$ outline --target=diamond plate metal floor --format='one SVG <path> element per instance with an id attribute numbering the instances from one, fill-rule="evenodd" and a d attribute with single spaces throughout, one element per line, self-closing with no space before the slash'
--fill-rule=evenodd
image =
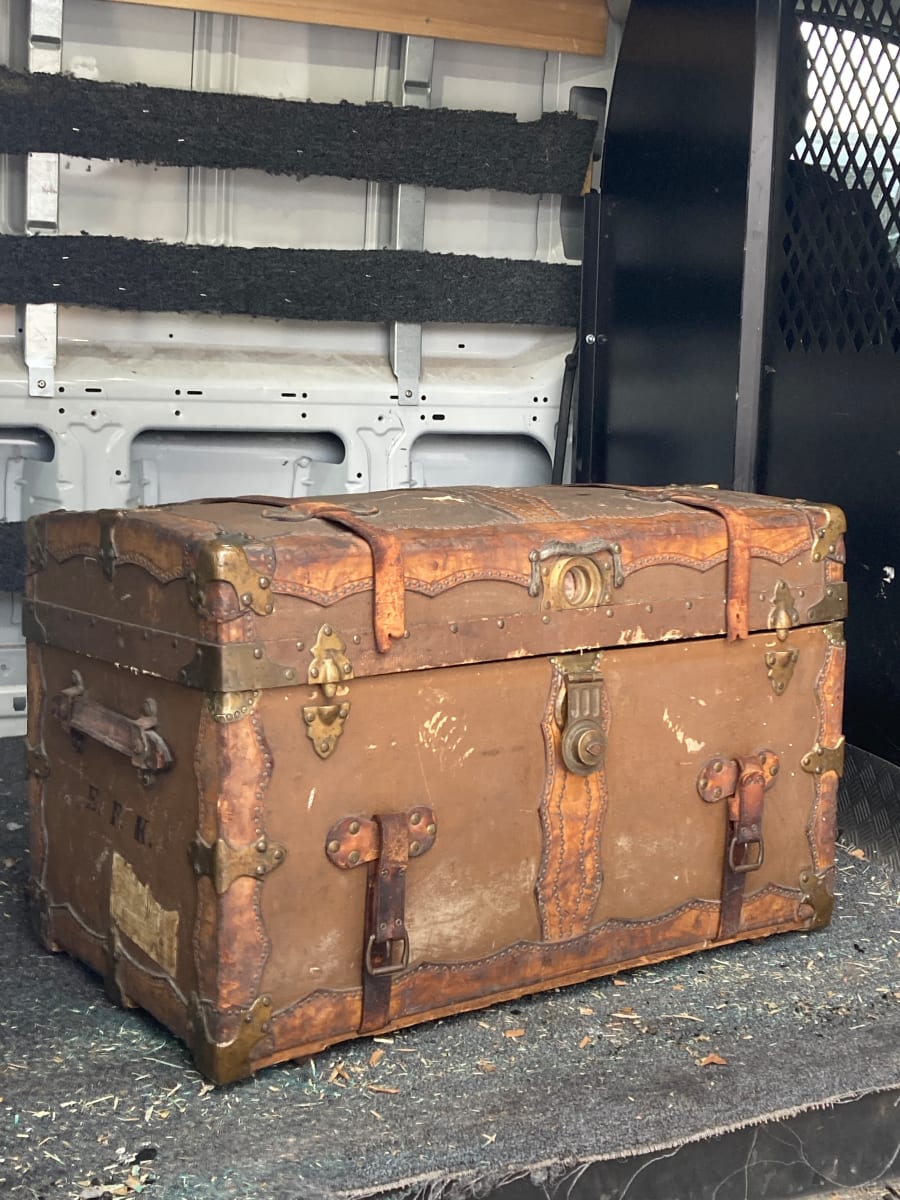
<path id="1" fill-rule="evenodd" d="M 839 799 L 839 826 L 843 840 L 862 849 L 872 861 L 890 865 L 900 870 L 900 767 L 856 747 L 848 747 Z"/>

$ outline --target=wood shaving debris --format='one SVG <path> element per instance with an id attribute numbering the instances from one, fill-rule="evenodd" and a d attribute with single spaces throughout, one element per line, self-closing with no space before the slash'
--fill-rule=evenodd
<path id="1" fill-rule="evenodd" d="M 579 1049 L 583 1049 L 592 1043 L 592 1039 L 588 1036 L 584 1036 L 579 1043 Z"/>
<path id="2" fill-rule="evenodd" d="M 391 1087 L 373 1084 L 367 1084 L 368 1089 L 374 1092 L 389 1094 L 399 1094 L 400 1088 Z"/>
<path id="3" fill-rule="evenodd" d="M 525 1036 L 525 1028 L 518 1028 L 516 1029 L 506 1030 L 503 1032 L 503 1036 L 510 1039 L 517 1039 Z"/>
<path id="4" fill-rule="evenodd" d="M 369 1066 L 373 1068 L 378 1066 L 378 1065 L 384 1057 L 385 1051 L 377 1047 L 372 1053 L 369 1058 Z"/>
<path id="5" fill-rule="evenodd" d="M 715 1053 L 710 1053 L 700 1060 L 699 1064 L 701 1067 L 714 1066 L 723 1066 L 728 1065 L 726 1059 Z"/>
<path id="6" fill-rule="evenodd" d="M 594 1015 L 594 1009 L 590 1007 L 584 1006 L 579 1007 L 579 1012 L 581 1015 L 588 1016 Z"/>

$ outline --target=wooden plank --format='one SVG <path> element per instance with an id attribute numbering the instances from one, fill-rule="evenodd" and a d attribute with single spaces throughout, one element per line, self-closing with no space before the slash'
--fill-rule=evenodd
<path id="1" fill-rule="evenodd" d="M 153 0 L 159 6 L 254 17 L 267 18 L 500 45 L 601 56 L 605 49 L 608 15 L 607 0 L 373 0 L 367 4 L 366 0 Z M 143 3 L 147 0 L 116 0 L 116 2 Z"/>

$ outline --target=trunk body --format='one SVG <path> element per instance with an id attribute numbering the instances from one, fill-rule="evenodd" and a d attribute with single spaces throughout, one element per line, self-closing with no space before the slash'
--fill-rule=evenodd
<path id="1" fill-rule="evenodd" d="M 728 941 L 826 924 L 830 914 L 844 654 L 841 513 L 832 508 L 703 490 L 539 489 L 392 493 L 289 505 L 273 500 L 205 502 L 125 513 L 53 514 L 31 522 L 28 603 L 33 906 L 42 940 L 90 963 L 118 1001 L 143 1006 L 190 1044 L 199 1068 L 220 1083 L 361 1033 L 376 1032 Z"/>

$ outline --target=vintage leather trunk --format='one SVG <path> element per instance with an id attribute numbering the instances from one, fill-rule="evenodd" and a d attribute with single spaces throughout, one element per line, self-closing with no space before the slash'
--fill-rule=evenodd
<path id="1" fill-rule="evenodd" d="M 114 998 L 144 1007 L 189 1044 L 200 1070 L 221 1083 L 336 1042 L 743 938 L 827 924 L 831 911 L 836 789 L 844 752 L 840 726 L 844 655 L 843 515 L 832 507 L 701 489 L 543 488 L 397 492 L 300 502 L 253 498 L 130 511 L 45 515 L 30 522 L 28 596 L 33 905 L 42 938 L 101 971 Z"/>

